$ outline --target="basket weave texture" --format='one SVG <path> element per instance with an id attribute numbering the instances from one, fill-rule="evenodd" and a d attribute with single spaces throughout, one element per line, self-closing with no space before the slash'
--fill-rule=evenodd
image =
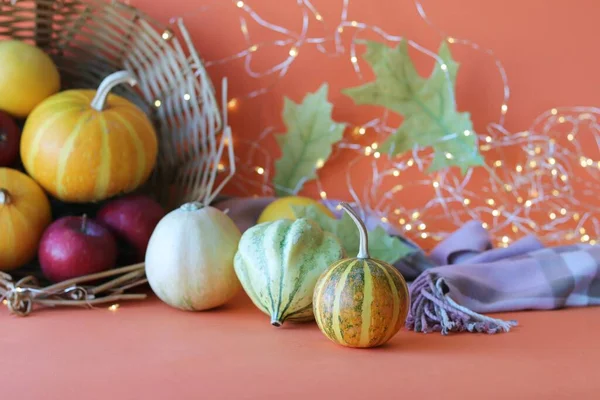
<path id="1" fill-rule="evenodd" d="M 104 78 L 117 71 L 127 70 L 135 76 L 138 84 L 133 88 L 122 84 L 112 91 L 130 100 L 145 112 L 153 123 L 158 136 L 159 150 L 157 164 L 152 176 L 141 191 L 149 192 L 168 210 L 188 201 L 199 201 L 209 205 L 235 173 L 235 163 L 231 130 L 227 124 L 227 80 L 223 81 L 220 108 L 212 84 L 181 20 L 166 28 L 131 6 L 115 1 L 85 0 L 0 0 L 0 40 L 15 39 L 37 45 L 52 57 L 60 72 L 62 90 L 73 88 L 96 89 Z M 29 315 L 35 303 L 44 306 L 90 306 L 124 300 L 144 299 L 146 294 L 130 294 L 125 292 L 147 283 L 143 263 L 74 279 L 45 287 L 38 283 L 39 272 L 34 265 L 15 271 L 15 276 L 0 272 L 0 299 L 15 315 Z"/>
<path id="2" fill-rule="evenodd" d="M 187 201 L 199 199 L 205 196 L 210 173 L 221 155 L 215 138 L 223 129 L 223 121 L 212 84 L 182 22 L 178 21 L 167 28 L 135 8 L 116 1 L 84 0 L 0 0 L 0 40 L 11 38 L 36 44 L 52 57 L 61 74 L 62 89 L 77 88 L 97 88 L 101 81 L 111 73 L 121 70 L 129 70 L 139 81 L 133 89 L 125 84 L 116 88 L 113 92 L 129 99 L 146 112 L 155 126 L 159 141 L 159 152 L 156 170 L 144 189 L 151 191 L 164 205 L 170 208 Z"/>

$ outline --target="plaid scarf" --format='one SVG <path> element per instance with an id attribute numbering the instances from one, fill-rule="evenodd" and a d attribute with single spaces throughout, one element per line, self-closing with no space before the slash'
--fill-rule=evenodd
<path id="1" fill-rule="evenodd" d="M 418 265 L 424 265 L 423 270 L 410 286 L 411 306 L 406 325 L 408 329 L 420 332 L 439 331 L 443 334 L 463 331 L 492 333 L 508 331 L 518 323 L 488 317 L 480 313 L 528 310 L 545 310 L 581 306 L 600 305 L 600 246 L 577 245 L 546 248 L 534 237 L 528 236 L 504 248 L 492 249 L 488 234 L 479 223 L 473 221 L 465 225 L 434 249 L 429 258 L 436 266 L 415 263 L 401 266 L 413 273 Z"/>

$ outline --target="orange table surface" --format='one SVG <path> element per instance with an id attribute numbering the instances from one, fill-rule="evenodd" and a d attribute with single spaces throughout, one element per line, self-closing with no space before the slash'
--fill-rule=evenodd
<path id="1" fill-rule="evenodd" d="M 290 399 L 542 399 L 598 399 L 600 391 L 600 308 L 585 308 L 554 311 L 502 314 L 498 316 L 518 319 L 521 325 L 506 335 L 458 334 L 447 336 L 402 331 L 383 347 L 365 350 L 349 349 L 333 344 L 321 334 L 315 323 L 287 324 L 280 328 L 271 327 L 267 317 L 257 310 L 243 293 L 230 304 L 214 311 L 193 313 L 175 310 L 152 298 L 143 302 L 123 303 L 115 313 L 106 309 L 55 309 L 38 311 L 25 318 L 12 316 L 4 309 L 0 312 L 2 361 L 0 365 L 0 379 L 3 397 L 14 399 Z"/>

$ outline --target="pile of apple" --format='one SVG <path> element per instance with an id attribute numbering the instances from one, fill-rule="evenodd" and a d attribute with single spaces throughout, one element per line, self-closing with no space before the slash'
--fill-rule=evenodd
<path id="1" fill-rule="evenodd" d="M 90 219 L 86 214 L 79 216 L 66 216 L 56 219 L 44 232 L 39 245 L 38 260 L 44 275 L 52 281 L 57 282 L 110 269 L 116 266 L 143 262 L 149 240 L 156 226 L 165 214 L 162 207 L 152 199 L 143 195 L 129 195 L 107 202 L 98 212 L 95 219 Z"/>
<path id="2" fill-rule="evenodd" d="M 36 46 L 13 40 L 0 41 L 0 254 L 0 270 L 9 271 L 28 264 L 37 257 L 42 272 L 50 281 L 57 282 L 144 261 L 149 240 L 156 226 L 166 213 L 159 203 L 137 191 L 146 180 L 155 165 L 157 142 L 153 128 L 141 111 L 121 97 L 108 93 L 111 87 L 132 80 L 124 71 L 113 74 L 107 91 L 80 90 L 60 91 L 60 75 L 52 60 Z M 125 142 L 124 137 L 136 141 L 137 148 Z M 91 166 L 93 157 L 97 158 L 97 166 Z M 85 139 L 71 139 L 81 133 Z M 109 141 L 119 139 L 120 147 Z M 67 154 L 59 153 L 70 146 Z M 119 124 L 110 118 L 118 118 Z"/>

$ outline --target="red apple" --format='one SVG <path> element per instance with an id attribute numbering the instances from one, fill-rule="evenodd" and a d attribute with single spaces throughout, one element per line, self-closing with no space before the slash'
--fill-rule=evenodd
<path id="1" fill-rule="evenodd" d="M 110 201 L 99 210 L 96 216 L 97 220 L 109 228 L 121 243 L 133 250 L 131 254 L 123 259 L 129 263 L 142 262 L 145 258 L 145 254 L 149 240 L 157 224 L 166 214 L 164 210 L 158 202 L 147 196 L 143 195 L 131 195 Z"/>
<path id="2" fill-rule="evenodd" d="M 21 132 L 16 123 L 10 115 L 0 110 L 0 167 L 12 166 L 17 160 L 19 153 Z"/>
<path id="3" fill-rule="evenodd" d="M 83 217 L 69 216 L 58 219 L 47 228 L 42 237 L 39 248 L 38 255 L 42 271 L 47 278 L 54 282 L 58 282 L 77 277 L 107 270 L 115 266 L 117 255 L 117 245 L 115 239 L 108 229 L 96 222 L 89 219 L 84 215 Z"/>

